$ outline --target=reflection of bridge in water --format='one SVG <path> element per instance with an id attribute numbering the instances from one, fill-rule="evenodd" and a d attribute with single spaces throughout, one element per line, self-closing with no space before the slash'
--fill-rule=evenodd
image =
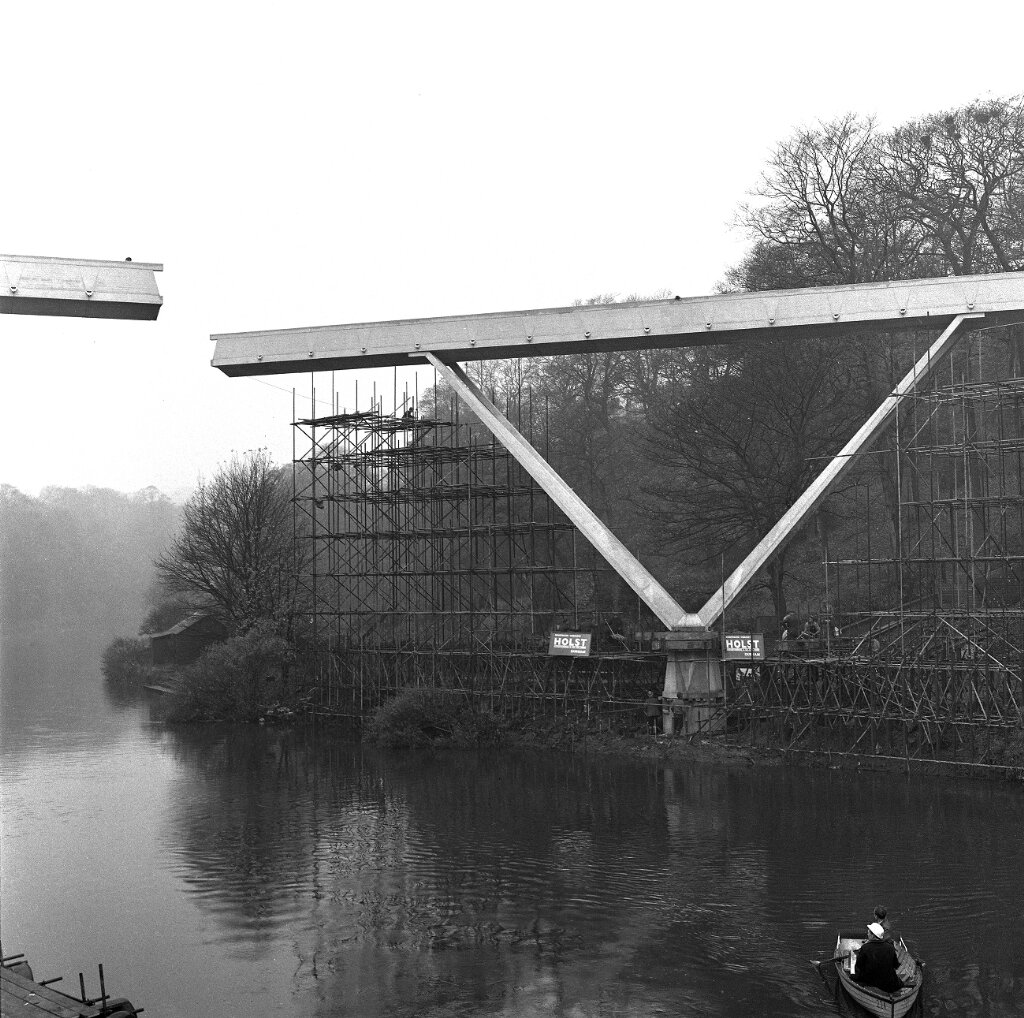
<path id="1" fill-rule="evenodd" d="M 1013 767 L 1022 696 L 1024 529 L 1024 408 L 1020 375 L 1024 276 L 1008 274 L 852 286 L 218 336 L 214 364 L 232 376 L 428 362 L 489 432 L 459 421 L 459 409 L 427 419 L 404 414 L 405 406 L 299 421 L 296 498 L 301 527 L 314 546 L 312 625 L 322 657 L 329 708 L 362 710 L 409 682 L 450 685 L 497 703 L 533 704 L 538 713 L 605 713 L 610 723 L 634 722 L 656 671 L 669 707 L 665 720 L 690 734 L 742 727 L 752 738 L 782 747 Z M 520 406 L 499 411 L 458 364 L 484 358 L 683 346 L 752 339 L 856 334 L 913 330 L 926 338 L 913 369 L 763 540 L 698 610 L 682 607 L 555 473 L 544 457 L 544 421 Z M 823 540 L 820 590 L 813 597 L 828 639 L 795 657 L 782 655 L 751 671 L 721 670 L 717 623 L 773 555 L 840 494 L 845 531 L 841 558 Z M 594 633 L 594 658 L 553 662 L 542 650 L 549 631 L 573 627 Z M 622 586 L 628 586 L 665 631 L 652 641 L 624 620 Z"/>

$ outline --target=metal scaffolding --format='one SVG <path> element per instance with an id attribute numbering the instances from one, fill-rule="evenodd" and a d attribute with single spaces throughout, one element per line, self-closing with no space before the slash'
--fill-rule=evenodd
<path id="1" fill-rule="evenodd" d="M 753 669 L 733 669 L 729 677 L 735 721 L 754 741 L 789 750 L 1017 770 L 1024 766 L 1024 470 L 1024 385 L 1013 334 L 979 329 L 926 386 L 904 401 L 885 439 L 859 469 L 850 488 L 834 497 L 833 518 L 843 518 L 831 543 L 845 550 L 837 554 L 824 544 L 820 614 L 824 627 L 819 639 L 782 646 L 782 654 Z"/>
<path id="2" fill-rule="evenodd" d="M 779 657 L 750 668 L 730 666 L 728 678 L 732 728 L 755 744 L 768 745 L 780 751 L 846 757 L 895 759 L 922 764 L 942 764 L 1024 772 L 1021 738 L 1024 715 L 1020 681 L 1008 672 L 978 664 L 908 664 L 849 657 L 819 658 Z"/>
<path id="3" fill-rule="evenodd" d="M 306 577 L 310 644 L 315 650 L 320 706 L 327 714 L 362 716 L 401 689 L 421 685 L 461 690 L 497 709 L 589 717 L 624 731 L 636 729 L 645 697 L 661 685 L 664 657 L 647 652 L 651 618 L 520 463 L 456 402 L 423 416 L 407 397 L 386 414 L 376 397 L 370 409 L 297 420 L 294 465 L 297 540 L 311 550 Z M 1024 727 L 1024 481 L 1024 383 L 1004 334 L 979 329 L 919 389 L 903 398 L 886 433 L 849 473 L 848 483 L 825 504 L 834 522 L 824 537 L 819 608 L 823 635 L 758 664 L 728 667 L 725 695 L 713 703 L 723 723 L 715 729 L 785 750 L 1010 769 L 1024 764 L 1019 735 Z M 546 458 L 549 452 L 546 414 L 529 405 L 505 406 L 505 414 Z M 594 656 L 588 659 L 549 658 L 546 650 L 552 630 L 591 631 Z"/>
<path id="4" fill-rule="evenodd" d="M 417 685 L 446 685 L 510 704 L 513 699 L 562 700 L 565 706 L 636 699 L 653 682 L 660 686 L 661 658 L 637 652 L 637 611 L 606 564 L 509 452 L 453 402 L 428 416 L 417 413 L 408 397 L 387 414 L 376 397 L 370 410 L 304 418 L 295 422 L 294 493 L 296 539 L 311 548 L 305 580 L 310 644 L 316 650 L 319 697 L 324 711 L 360 716 L 399 689 Z M 592 633 L 591 659 L 566 661 L 547 657 L 550 632 L 568 630 Z M 507 408 L 531 442 L 547 453 L 547 411 L 521 405 Z"/>
<path id="5" fill-rule="evenodd" d="M 847 496 L 851 517 L 859 522 L 853 551 L 841 558 L 824 555 L 825 587 L 833 615 L 838 617 L 844 644 L 852 654 L 911 664 L 983 661 L 1020 679 L 1024 638 L 1024 493 L 1021 468 L 1024 463 L 1024 379 L 1008 376 L 1002 345 L 982 330 L 974 334 L 934 382 L 904 402 L 872 471 L 861 471 L 861 483 Z"/>

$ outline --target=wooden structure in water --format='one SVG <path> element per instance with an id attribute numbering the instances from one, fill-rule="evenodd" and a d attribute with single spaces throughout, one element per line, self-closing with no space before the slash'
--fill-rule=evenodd
<path id="1" fill-rule="evenodd" d="M 59 981 L 55 979 L 36 982 L 27 963 L 22 960 L 14 964 L 7 963 L 23 956 L 15 956 L 0 966 L 0 1018 L 86 1018 L 131 1018 L 145 1009 L 135 1007 L 125 998 L 112 998 L 107 995 L 103 984 L 102 965 L 100 971 L 101 997 L 91 999 L 86 997 L 84 979 L 80 974 L 81 1000 L 52 988 L 49 984 Z"/>
<path id="2" fill-rule="evenodd" d="M 11 1018 L 16 1015 L 25 1016 L 49 1015 L 55 1018 L 81 1018 L 102 1013 L 94 1006 L 77 1002 L 16 972 L 4 967 L 0 972 L 0 1017 Z"/>

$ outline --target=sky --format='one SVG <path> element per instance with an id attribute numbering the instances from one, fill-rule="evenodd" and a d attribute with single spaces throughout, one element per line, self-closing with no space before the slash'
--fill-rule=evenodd
<path id="1" fill-rule="evenodd" d="M 331 407 L 329 374 L 229 379 L 211 366 L 214 333 L 564 306 L 597 294 L 709 294 L 750 243 L 733 222 L 775 146 L 798 129 L 850 112 L 875 116 L 884 128 L 977 99 L 1024 93 L 1018 54 L 1024 8 L 1001 0 L 951 16 L 932 3 L 811 4 L 532 2 L 223 3 L 61 1 L 5 7 L 2 29 L 3 124 L 0 145 L 0 253 L 162 263 L 157 281 L 165 302 L 156 323 L 1 315 L 0 481 L 35 496 L 46 486 L 107 487 L 130 493 L 152 485 L 179 500 L 237 453 L 265 447 L 279 463 L 292 460 L 292 420 Z M 420 370 L 337 373 L 332 384 L 343 408 L 366 408 L 373 393 L 421 392 L 434 377 Z"/>

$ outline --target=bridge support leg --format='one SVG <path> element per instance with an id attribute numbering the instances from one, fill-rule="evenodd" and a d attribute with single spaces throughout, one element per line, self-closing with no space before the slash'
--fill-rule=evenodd
<path id="1" fill-rule="evenodd" d="M 715 731 L 724 726 L 724 718 L 717 715 L 725 697 L 720 664 L 721 651 L 718 634 L 705 629 L 687 629 L 657 634 L 657 644 L 667 655 L 663 700 L 663 730 L 665 735 L 692 734 L 698 731 Z"/>
<path id="2" fill-rule="evenodd" d="M 685 611 L 533 447 L 487 397 L 458 364 L 448 364 L 428 352 L 426 358 L 471 410 L 540 486 L 568 518 L 666 627 L 692 626 L 702 624 L 696 615 Z"/>

